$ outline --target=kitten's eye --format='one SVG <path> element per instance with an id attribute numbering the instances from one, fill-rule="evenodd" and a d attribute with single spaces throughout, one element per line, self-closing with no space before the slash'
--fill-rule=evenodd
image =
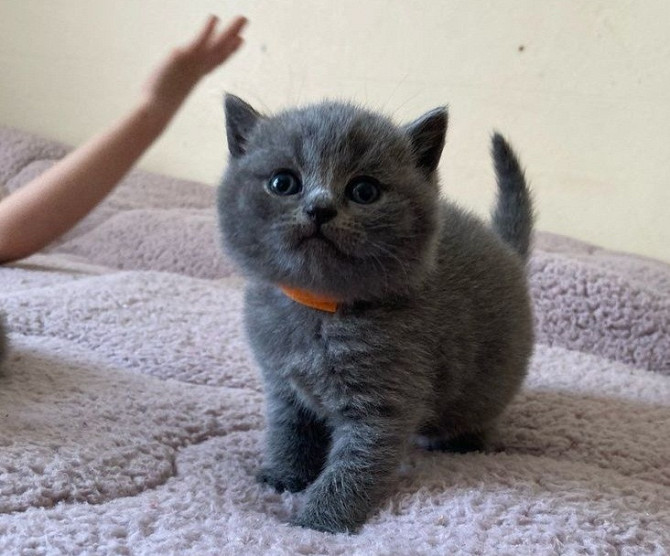
<path id="1" fill-rule="evenodd" d="M 374 178 L 368 177 L 358 177 L 351 181 L 347 188 L 347 195 L 350 199 L 359 204 L 370 204 L 376 201 L 379 197 L 381 192 L 378 183 Z"/>
<path id="2" fill-rule="evenodd" d="M 276 172 L 269 181 L 267 187 L 271 193 L 282 196 L 294 195 L 300 192 L 302 188 L 300 181 L 292 172 L 285 170 L 281 170 Z"/>

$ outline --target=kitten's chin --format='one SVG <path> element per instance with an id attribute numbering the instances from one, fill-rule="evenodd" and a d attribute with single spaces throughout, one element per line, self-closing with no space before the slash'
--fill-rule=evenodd
<path id="1" fill-rule="evenodd" d="M 335 257 L 340 260 L 348 259 L 348 256 L 337 243 L 319 231 L 311 235 L 301 238 L 295 248 L 304 254 L 308 253 L 313 256 L 324 258 L 331 257 Z"/>
<path id="2" fill-rule="evenodd" d="M 431 271 L 425 260 L 431 260 L 415 251 L 412 258 L 406 260 L 392 254 L 382 253 L 368 253 L 362 248 L 357 253 L 349 254 L 337 239 L 328 234 L 328 230 L 303 230 L 302 233 L 283 237 L 284 241 L 276 245 L 271 259 L 280 263 L 279 267 L 272 265 L 276 274 L 273 279 L 266 275 L 273 282 L 289 287 L 296 288 L 337 299 L 342 302 L 371 301 L 412 294 L 413 289 L 420 288 Z"/>
<path id="3" fill-rule="evenodd" d="M 426 277 L 427 273 L 417 270 L 409 275 L 394 268 L 389 268 L 382 272 L 378 263 L 345 256 L 327 242 L 312 239 L 300 253 L 293 253 L 292 271 L 281 279 L 272 281 L 278 284 L 303 290 L 337 300 L 342 303 L 351 303 L 363 301 L 382 301 L 392 297 L 411 295 L 414 290 L 421 287 Z"/>

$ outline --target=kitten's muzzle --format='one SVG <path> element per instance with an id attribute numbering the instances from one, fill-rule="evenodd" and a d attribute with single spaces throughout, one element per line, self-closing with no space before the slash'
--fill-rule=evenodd
<path id="1" fill-rule="evenodd" d="M 324 234 L 320 224 L 313 222 L 309 227 L 309 229 L 303 229 L 303 231 L 297 242 L 298 247 L 316 242 L 324 244 L 330 247 L 335 254 L 341 257 L 345 256 L 345 254 L 334 240 Z"/>

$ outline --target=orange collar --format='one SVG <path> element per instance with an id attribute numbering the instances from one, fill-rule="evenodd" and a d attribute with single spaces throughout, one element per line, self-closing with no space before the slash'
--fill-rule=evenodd
<path id="1" fill-rule="evenodd" d="M 296 302 L 311 308 L 326 312 L 335 313 L 339 305 L 337 301 L 332 298 L 320 295 L 304 290 L 280 286 L 281 291 L 288 297 Z"/>

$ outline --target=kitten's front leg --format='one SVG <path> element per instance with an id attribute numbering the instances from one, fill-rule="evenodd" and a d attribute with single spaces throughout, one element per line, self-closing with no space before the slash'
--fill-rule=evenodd
<path id="1" fill-rule="evenodd" d="M 301 491 L 315 479 L 323 467 L 330 442 L 329 433 L 325 424 L 296 402 L 279 396 L 269 396 L 268 401 L 265 463 L 257 475 L 259 482 L 268 484 L 280 492 L 286 490 L 293 492 Z"/>
<path id="2" fill-rule="evenodd" d="M 393 483 L 407 436 L 407 427 L 399 427 L 393 423 L 380 423 L 348 422 L 335 428 L 332 448 L 325 469 L 318 478 L 306 491 L 307 499 L 304 507 L 295 520 L 294 524 L 313 529 L 335 533 L 342 532 L 355 532 L 365 521 L 371 510 L 387 495 L 389 488 Z"/>

